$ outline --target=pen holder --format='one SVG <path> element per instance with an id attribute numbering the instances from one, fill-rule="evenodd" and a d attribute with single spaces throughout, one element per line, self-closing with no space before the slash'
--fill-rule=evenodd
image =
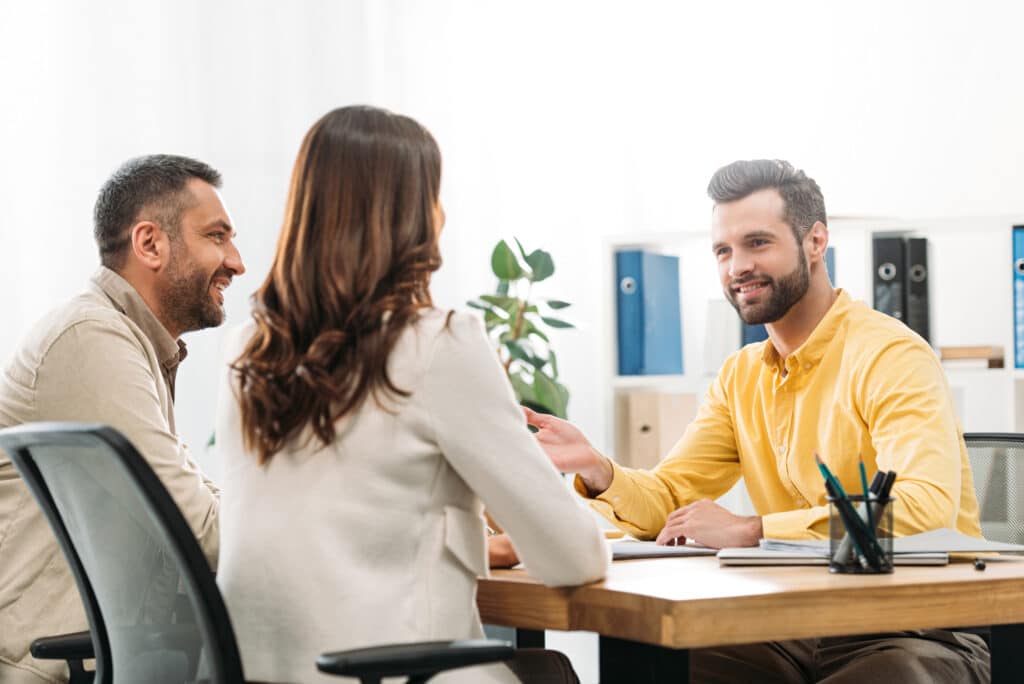
<path id="1" fill-rule="evenodd" d="M 864 495 L 852 495 L 845 498 L 828 497 L 829 504 L 830 572 L 837 573 L 879 574 L 893 572 L 893 515 L 892 498 L 880 499 L 872 496 L 870 502 L 873 527 L 869 524 Z"/>

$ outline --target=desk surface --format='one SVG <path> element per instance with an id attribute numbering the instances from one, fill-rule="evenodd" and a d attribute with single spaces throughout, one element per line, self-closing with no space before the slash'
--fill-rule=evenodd
<path id="1" fill-rule="evenodd" d="M 682 648 L 911 629 L 1024 622 L 1024 557 L 989 562 L 985 571 L 976 571 L 972 563 L 962 562 L 943 567 L 897 567 L 892 575 L 835 575 L 823 567 L 720 567 L 715 557 L 687 557 L 613 562 L 606 580 L 581 587 L 558 589 L 544 587 L 522 570 L 499 570 L 479 582 L 478 603 L 483 622 L 529 629 L 584 630 L 608 636 L 674 648 Z"/>

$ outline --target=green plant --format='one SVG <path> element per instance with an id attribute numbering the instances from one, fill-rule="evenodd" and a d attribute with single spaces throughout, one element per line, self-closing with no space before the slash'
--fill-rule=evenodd
<path id="1" fill-rule="evenodd" d="M 565 418 L 569 395 L 568 389 L 560 383 L 557 358 L 545 328 L 557 329 L 574 328 L 572 323 L 541 313 L 541 307 L 557 311 L 571 305 L 567 301 L 553 299 L 531 300 L 533 285 L 551 277 L 555 271 L 554 261 L 549 253 L 540 249 L 527 253 L 517 239 L 518 254 L 503 240 L 496 245 L 491 255 L 491 268 L 498 281 L 495 292 L 467 302 L 469 306 L 483 311 L 487 333 L 497 344 L 498 352 L 519 402 L 535 410 Z"/>

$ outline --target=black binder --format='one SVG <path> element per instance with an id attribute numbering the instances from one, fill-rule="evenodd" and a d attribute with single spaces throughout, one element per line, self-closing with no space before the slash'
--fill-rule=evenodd
<path id="1" fill-rule="evenodd" d="M 929 289 L 929 278 L 927 254 L 927 238 L 908 238 L 906 242 L 907 259 L 906 280 L 907 301 L 906 312 L 906 322 L 908 326 L 926 340 L 930 342 Z"/>
<path id="2" fill-rule="evenodd" d="M 874 309 L 890 315 L 906 323 L 906 271 L 907 261 L 904 238 L 897 236 L 878 236 L 873 238 L 873 261 Z"/>

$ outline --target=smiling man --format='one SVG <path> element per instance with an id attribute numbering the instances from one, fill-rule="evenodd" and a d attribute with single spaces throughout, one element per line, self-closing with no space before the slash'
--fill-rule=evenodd
<path id="1" fill-rule="evenodd" d="M 723 292 L 746 323 L 767 325 L 769 340 L 748 345 L 728 358 L 712 384 L 698 414 L 671 452 L 651 471 L 624 468 L 598 453 L 574 426 L 556 418 L 527 412 L 529 422 L 539 428 L 536 437 L 560 471 L 577 473 L 576 489 L 617 526 L 639 537 L 673 544 L 691 539 L 714 548 L 757 545 L 759 539 L 828 537 L 827 495 L 813 455 L 818 452 L 842 482 L 859 482 L 859 456 L 870 470 L 897 471 L 895 521 L 897 535 L 951 526 L 968 535 L 981 536 L 977 504 L 965 447 L 944 373 L 932 348 L 906 326 L 833 288 L 823 262 L 829 236 L 824 201 L 817 183 L 787 162 L 776 160 L 737 161 L 715 172 L 707 191 L 713 201 L 711 243 Z M 976 635 L 934 631 L 762 644 L 695 651 L 691 660 L 694 681 L 812 682 L 817 681 L 987 682 L 988 650 Z M 758 514 L 738 517 L 714 502 L 742 477 Z"/>
<path id="2" fill-rule="evenodd" d="M 219 325 L 225 320 L 223 290 L 244 270 L 231 221 L 218 193 L 220 174 L 202 162 L 178 156 L 152 155 L 127 161 L 103 186 L 95 206 L 94 230 L 102 265 L 92 277 L 86 291 L 45 316 L 30 331 L 0 377 L 0 428 L 35 421 L 73 421 L 109 424 L 124 434 L 147 460 L 179 506 L 213 567 L 217 567 L 219 490 L 201 473 L 176 435 L 173 408 L 175 372 L 187 353 L 179 337 L 186 332 Z M 44 517 L 5 454 L 0 456 L 0 682 L 15 684 L 65 681 L 69 675 L 63 662 L 35 660 L 27 651 L 35 638 L 85 630 L 88 626 L 73 578 Z"/>

